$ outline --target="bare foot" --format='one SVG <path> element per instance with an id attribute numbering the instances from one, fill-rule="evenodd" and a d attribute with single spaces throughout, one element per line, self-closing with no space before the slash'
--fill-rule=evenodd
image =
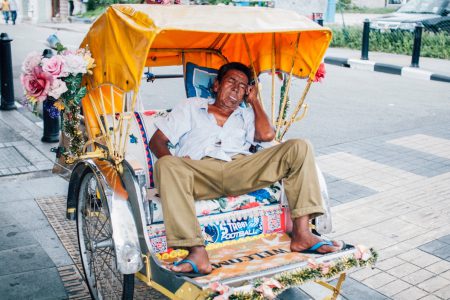
<path id="1" fill-rule="evenodd" d="M 292 252 L 298 252 L 309 249 L 316 244 L 323 240 L 318 236 L 313 234 L 309 229 L 309 220 L 308 215 L 304 217 L 299 217 L 293 221 L 293 227 L 291 243 L 290 248 Z M 341 250 L 343 246 L 342 242 L 332 241 L 333 246 L 329 245 L 324 245 L 315 250 L 319 253 L 330 253 L 335 252 Z"/>
<path id="2" fill-rule="evenodd" d="M 197 267 L 200 274 L 207 274 L 211 273 L 212 269 L 209 259 L 208 254 L 204 246 L 196 246 L 188 249 L 190 254 L 184 259 L 190 260 L 195 263 Z M 188 273 L 193 272 L 193 267 L 188 263 L 183 263 L 176 266 L 172 265 L 168 268 L 174 272 L 179 272 Z"/>

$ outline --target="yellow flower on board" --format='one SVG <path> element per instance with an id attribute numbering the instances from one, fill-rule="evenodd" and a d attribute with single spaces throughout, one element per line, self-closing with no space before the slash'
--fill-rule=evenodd
<path id="1" fill-rule="evenodd" d="M 60 100 L 56 101 L 55 101 L 53 105 L 60 111 L 62 111 L 65 107 L 64 103 Z"/>

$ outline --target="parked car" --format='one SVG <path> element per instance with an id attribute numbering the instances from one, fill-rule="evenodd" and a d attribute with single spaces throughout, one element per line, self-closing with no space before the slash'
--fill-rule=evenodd
<path id="1" fill-rule="evenodd" d="M 420 22 L 424 25 L 425 29 L 434 32 L 445 31 L 450 33 L 450 16 L 448 16 L 450 11 L 450 0 L 412 0 L 399 8 L 396 12 L 371 20 L 371 29 L 383 31 L 394 30 L 414 31 L 416 24 Z"/>

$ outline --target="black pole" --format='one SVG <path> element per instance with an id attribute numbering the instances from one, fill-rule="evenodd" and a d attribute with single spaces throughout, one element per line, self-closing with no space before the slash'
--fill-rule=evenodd
<path id="1" fill-rule="evenodd" d="M 421 43 L 423 27 L 422 23 L 418 22 L 415 28 L 414 35 L 414 40 L 412 58 L 411 63 L 411 67 L 418 68 L 419 68 L 419 62 L 421 47 Z"/>
<path id="2" fill-rule="evenodd" d="M 42 142 L 53 143 L 58 142 L 59 140 L 60 120 L 60 116 L 51 116 L 51 115 L 48 109 L 53 105 L 55 99 L 47 98 L 43 104 L 43 136 L 41 139 Z M 53 53 L 51 49 L 46 49 L 42 52 L 44 57 L 49 58 L 53 56 Z"/>
<path id="3" fill-rule="evenodd" d="M 368 60 L 369 43 L 370 23 L 369 19 L 365 19 L 363 29 L 362 41 L 361 56 L 361 60 Z"/>
<path id="4" fill-rule="evenodd" d="M 12 64 L 11 45 L 12 39 L 10 39 L 6 33 L 0 33 L 0 69 L 1 97 L 1 101 L 0 110 L 11 110 L 17 108 L 14 101 L 14 88 L 13 75 Z"/>

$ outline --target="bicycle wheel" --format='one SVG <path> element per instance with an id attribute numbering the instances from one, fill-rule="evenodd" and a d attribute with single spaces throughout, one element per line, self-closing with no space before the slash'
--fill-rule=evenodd
<path id="1" fill-rule="evenodd" d="M 91 295 L 95 299 L 132 299 L 134 291 L 134 274 L 125 275 L 120 273 L 117 268 L 111 222 L 109 209 L 102 189 L 93 173 L 87 173 L 81 182 L 78 200 L 77 221 L 77 226 L 78 238 L 82 262 L 86 279 Z"/>

